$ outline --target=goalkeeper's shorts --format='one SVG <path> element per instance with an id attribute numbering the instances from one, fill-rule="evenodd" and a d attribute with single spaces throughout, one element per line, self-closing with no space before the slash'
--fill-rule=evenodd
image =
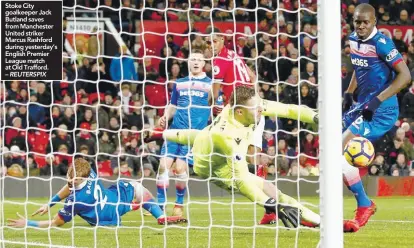
<path id="1" fill-rule="evenodd" d="M 191 154 L 190 155 L 191 148 L 188 146 L 169 141 L 165 141 L 162 147 L 160 155 L 162 156 L 166 156 L 170 158 L 173 158 L 174 160 L 178 158 L 184 160 L 187 164 L 192 165 L 193 165 L 193 158 Z"/>
<path id="2" fill-rule="evenodd" d="M 398 106 L 385 106 L 387 107 L 380 106 L 375 112 L 373 118 L 371 122 L 364 121 L 360 113 L 361 109 L 357 108 L 351 108 L 348 112 L 344 114 L 343 119 L 343 131 L 349 129 L 355 135 L 359 136 L 364 137 L 373 142 L 382 137 L 386 133 L 391 130 L 395 123 L 398 119 L 399 113 Z"/>

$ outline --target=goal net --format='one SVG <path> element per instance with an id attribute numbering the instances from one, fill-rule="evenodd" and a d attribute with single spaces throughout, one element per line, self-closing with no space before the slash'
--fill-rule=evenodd
<path id="1" fill-rule="evenodd" d="M 62 81 L 2 81 L 0 89 L 1 109 L 0 215 L 1 219 L 0 239 L 2 247 L 38 246 L 61 247 L 271 247 L 317 247 L 325 239 L 332 243 L 334 238 L 341 238 L 338 227 L 342 217 L 342 194 L 338 181 L 340 174 L 337 169 L 324 166 L 334 161 L 338 141 L 328 133 L 338 131 L 339 122 L 333 119 L 328 126 L 327 114 L 331 111 L 337 112 L 339 87 L 325 84 L 328 80 L 339 85 L 335 69 L 325 69 L 339 64 L 339 59 L 329 49 L 339 49 L 339 32 L 329 20 L 337 20 L 339 31 L 339 1 L 308 1 L 228 1 L 124 0 L 84 1 L 63 1 L 64 31 L 63 65 L 56 65 L 56 70 L 63 70 Z M 256 89 L 261 98 L 282 103 L 306 106 L 321 113 L 320 127 L 291 119 L 266 116 L 262 141 L 263 150 L 255 155 L 255 165 L 249 165 L 249 170 L 276 184 L 279 189 L 322 216 L 322 228 L 299 227 L 289 230 L 279 220 L 275 224 L 259 225 L 264 213 L 263 208 L 232 190 L 224 190 L 213 183 L 215 176 L 203 179 L 194 172 L 193 165 L 189 165 L 184 193 L 183 216 L 189 222 L 176 225 L 158 225 L 156 219 L 141 206 L 139 210 L 122 216 L 122 223 L 106 226 L 94 226 L 77 216 L 63 226 L 42 228 L 29 225 L 19 228 L 7 226 L 8 219 L 19 219 L 18 213 L 23 217 L 34 221 L 51 220 L 66 203 L 63 199 L 42 216 L 30 216 L 47 202 L 67 183 L 66 174 L 76 157 L 82 157 L 88 161 L 106 188 L 121 181 L 142 183 L 154 196 L 155 201 L 160 198 L 157 176 L 161 160 L 169 156 L 161 155 L 163 141 L 143 142 L 147 131 L 156 128 L 170 101 L 176 80 L 189 75 L 188 57 L 192 49 L 202 50 L 206 59 L 204 71 L 208 77 L 215 79 L 214 59 L 218 57 L 213 50 L 213 28 L 219 29 L 224 38 L 224 47 L 238 55 L 256 75 Z M 165 214 L 172 215 L 176 204 L 176 185 L 180 180 L 175 162 L 169 172 L 169 190 L 165 192 Z M 337 46 L 328 43 L 327 32 L 338 33 Z M 184 161 L 192 155 L 185 152 L 179 154 Z M 211 114 L 209 124 L 215 117 Z M 191 101 L 188 110 L 194 105 Z"/>

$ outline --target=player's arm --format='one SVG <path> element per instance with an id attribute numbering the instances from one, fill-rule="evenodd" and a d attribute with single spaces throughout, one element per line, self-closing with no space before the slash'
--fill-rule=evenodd
<path id="1" fill-rule="evenodd" d="M 391 68 L 395 71 L 397 75 L 391 84 L 376 97 L 375 97 L 363 107 L 363 109 L 361 113 L 364 120 L 368 121 L 372 121 L 375 112 L 382 102 L 397 94 L 399 92 L 409 84 L 411 80 L 410 72 L 407 66 L 403 60 L 402 56 L 395 47 L 392 41 L 388 40 L 383 42 L 378 42 L 377 47 L 377 53 L 380 58 Z"/>
<path id="2" fill-rule="evenodd" d="M 377 96 L 380 101 L 382 102 L 394 95 L 398 93 L 410 83 L 411 79 L 410 71 L 409 71 L 408 67 L 404 61 L 401 61 L 395 65 L 394 69 L 397 74 L 396 78 L 394 80 L 389 87 L 388 87 Z"/>
<path id="3" fill-rule="evenodd" d="M 165 113 L 164 111 L 164 115 L 159 119 L 158 124 L 160 127 L 165 128 L 166 128 L 167 123 L 172 119 L 176 112 L 176 108 L 178 99 L 178 93 L 176 87 L 176 83 L 174 83 L 172 92 L 171 97 L 170 103 L 167 107 Z"/>
<path id="4" fill-rule="evenodd" d="M 191 129 L 171 129 L 163 131 L 162 135 L 164 140 L 171 141 L 180 144 L 190 146 L 192 146 L 196 137 L 201 130 Z"/>
<path id="5" fill-rule="evenodd" d="M 41 228 L 56 227 L 61 226 L 65 224 L 65 221 L 58 215 L 60 214 L 56 214 L 53 220 L 48 220 L 40 221 L 28 220 L 18 213 L 17 214 L 19 218 L 20 219 L 8 219 L 8 226 L 13 227 L 19 228 L 23 228 L 27 226 L 37 227 Z"/>
<path id="6" fill-rule="evenodd" d="M 353 103 L 353 94 L 355 91 L 357 87 L 357 82 L 355 74 L 355 70 L 352 75 L 350 83 L 347 89 L 344 94 L 343 105 L 343 112 L 345 112 L 349 110 L 352 107 Z"/>
<path id="7" fill-rule="evenodd" d="M 283 118 L 295 119 L 307 123 L 318 123 L 318 114 L 313 110 L 306 106 L 302 105 L 286 104 L 274 101 L 269 101 L 261 98 L 263 109 L 262 115 L 267 116 L 275 116 Z"/>
<path id="8" fill-rule="evenodd" d="M 254 84 L 256 83 L 256 74 L 251 70 L 249 66 L 246 65 L 245 67 L 246 67 L 250 80 L 251 83 Z"/>
<path id="9" fill-rule="evenodd" d="M 35 215 L 39 214 L 42 216 L 49 211 L 49 208 L 53 207 L 56 203 L 62 201 L 60 200 L 65 199 L 69 196 L 70 192 L 69 186 L 66 184 L 65 184 L 58 193 L 51 198 L 50 202 L 44 205 L 34 212 L 31 216 L 35 216 Z"/>
<path id="10" fill-rule="evenodd" d="M 357 87 L 357 82 L 355 74 L 355 71 L 353 71 L 353 72 L 350 83 L 346 91 L 345 92 L 345 93 L 349 93 L 353 94 L 355 91 Z"/>

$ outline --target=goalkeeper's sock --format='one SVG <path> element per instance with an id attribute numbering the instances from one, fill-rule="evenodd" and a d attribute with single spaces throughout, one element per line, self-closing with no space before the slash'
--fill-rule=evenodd
<path id="1" fill-rule="evenodd" d="M 164 212 L 163 211 L 157 204 L 153 198 L 149 199 L 142 205 L 144 209 L 151 213 L 156 219 L 157 219 L 164 216 Z"/>
<path id="2" fill-rule="evenodd" d="M 187 172 L 183 172 L 185 173 L 177 174 L 176 176 L 178 180 L 176 182 L 176 203 L 179 205 L 183 205 L 184 203 L 184 198 L 186 191 L 186 185 L 188 177 Z"/>
<path id="3" fill-rule="evenodd" d="M 341 160 L 343 175 L 344 183 L 346 184 L 348 188 L 354 195 L 356 199 L 358 208 L 359 207 L 368 207 L 371 205 L 371 201 L 367 195 L 364 189 L 364 187 L 361 180 L 359 172 L 359 169 L 355 167 L 350 165 L 346 160 L 344 156 L 342 156 L 342 162 Z"/>
<path id="4" fill-rule="evenodd" d="M 166 194 L 168 190 L 169 185 L 169 181 L 168 170 L 165 171 L 165 172 L 157 177 L 156 186 L 157 184 L 157 198 L 160 209 L 163 210 L 165 205 L 166 199 Z"/>

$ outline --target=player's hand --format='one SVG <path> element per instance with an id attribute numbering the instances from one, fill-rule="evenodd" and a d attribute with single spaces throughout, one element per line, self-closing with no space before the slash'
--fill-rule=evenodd
<path id="1" fill-rule="evenodd" d="M 346 93 L 344 94 L 343 107 L 343 112 L 344 112 L 348 111 L 352 106 L 353 104 L 353 93 Z"/>
<path id="2" fill-rule="evenodd" d="M 365 105 L 364 106 L 361 112 L 361 114 L 364 120 L 367 121 L 372 121 L 374 114 L 376 110 L 381 104 L 382 102 L 376 97 L 369 102 Z"/>
<path id="3" fill-rule="evenodd" d="M 17 217 L 18 215 L 19 219 L 8 219 L 7 221 L 7 225 L 11 227 L 22 228 L 26 227 L 27 220 L 23 216 L 18 213 L 17 212 Z"/>
<path id="4" fill-rule="evenodd" d="M 215 116 L 219 115 L 222 111 L 223 110 L 223 106 L 214 106 L 213 111 L 213 115 Z"/>
<path id="5" fill-rule="evenodd" d="M 147 143 L 157 140 L 161 140 L 162 138 L 163 133 L 164 129 L 162 128 L 154 128 L 153 130 L 145 132 L 145 135 L 144 142 Z"/>
<path id="6" fill-rule="evenodd" d="M 319 114 L 316 114 L 313 118 L 314 124 L 319 124 Z"/>
<path id="7" fill-rule="evenodd" d="M 44 205 L 37 210 L 31 215 L 32 217 L 38 215 L 39 213 L 41 217 L 42 216 L 47 213 L 48 213 L 49 209 L 49 205 L 47 204 Z"/>
<path id="8" fill-rule="evenodd" d="M 158 126 L 162 127 L 160 128 L 164 128 L 166 127 L 167 119 L 165 115 L 161 117 L 158 121 Z"/>
<path id="9" fill-rule="evenodd" d="M 299 220 L 300 216 L 300 213 L 298 208 L 286 205 L 279 204 L 277 207 L 278 217 L 283 223 L 287 228 L 297 228 L 300 222 Z"/>

